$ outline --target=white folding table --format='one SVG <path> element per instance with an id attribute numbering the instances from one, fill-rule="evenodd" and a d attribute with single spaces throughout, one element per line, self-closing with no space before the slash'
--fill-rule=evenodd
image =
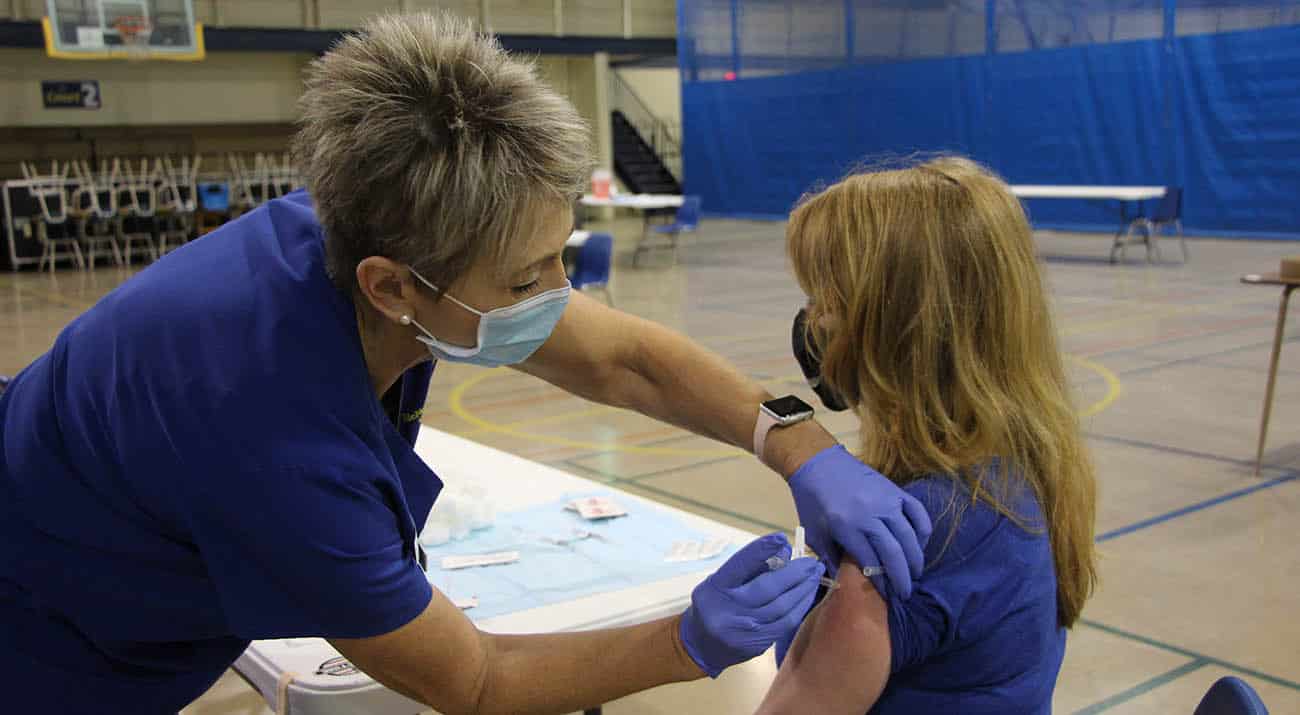
<path id="1" fill-rule="evenodd" d="M 351 666 L 322 638 L 254 641 L 232 667 L 278 712 L 308 715 L 412 715 L 428 708 L 387 689 Z M 753 539 L 755 535 L 524 459 L 453 435 L 422 426 L 416 449 L 448 487 L 472 483 L 482 488 L 499 511 L 510 512 L 552 502 L 574 492 L 617 492 L 617 498 L 634 516 L 638 509 L 654 509 L 671 513 L 687 527 L 710 536 L 729 539 L 739 546 Z M 721 559 L 698 562 L 699 569 L 685 575 L 490 618 L 475 623 L 484 630 L 501 633 L 539 633 L 573 631 L 637 624 L 678 613 L 687 608 L 693 588 L 720 565 Z M 465 612 L 473 620 L 473 609 Z"/>
<path id="2" fill-rule="evenodd" d="M 667 209 L 673 209 L 680 208 L 684 203 L 684 197 L 680 195 L 658 194 L 613 194 L 608 197 L 599 197 L 589 194 L 583 196 L 579 201 L 580 205 L 589 208 L 626 208 L 641 212 L 643 219 L 643 228 L 648 230 L 652 212 Z"/>
<path id="3" fill-rule="evenodd" d="M 684 197 L 680 195 L 658 194 L 613 194 L 608 197 L 599 197 L 589 194 L 583 196 L 579 201 L 580 205 L 590 208 L 599 208 L 606 207 L 630 209 L 641 212 L 643 220 L 643 232 L 649 228 L 652 212 L 666 209 L 673 209 L 680 208 L 684 203 Z"/>
<path id="4" fill-rule="evenodd" d="M 645 211 L 668 208 L 680 208 L 684 202 L 684 197 L 680 195 L 658 194 L 628 194 L 612 195 L 608 197 L 598 197 L 589 194 L 583 196 L 578 202 L 584 206 L 593 208 L 600 207 L 627 208 L 641 211 Z"/>
<path id="5" fill-rule="evenodd" d="M 1115 235 L 1110 254 L 1110 262 L 1115 263 L 1117 253 L 1121 252 L 1130 242 L 1129 238 L 1137 226 L 1146 226 L 1141 217 L 1130 219 L 1127 211 L 1130 203 L 1164 197 L 1167 187 L 1159 186 L 1099 186 L 1077 185 L 1012 185 L 1011 189 L 1013 194 L 1022 199 L 1058 199 L 1113 200 L 1120 202 L 1120 225 Z M 1148 229 L 1143 242 L 1146 247 L 1148 261 L 1150 261 L 1154 237 Z"/>
<path id="6" fill-rule="evenodd" d="M 579 202 L 582 206 L 594 208 L 599 207 L 627 208 L 642 212 L 643 229 L 633 261 L 634 265 L 640 252 L 648 248 L 652 239 L 651 226 L 652 212 L 667 209 L 676 209 L 683 206 L 685 198 L 681 195 L 659 194 L 614 194 L 608 197 L 598 197 L 589 194 L 582 197 Z M 676 239 L 674 235 L 672 246 L 676 257 Z"/>

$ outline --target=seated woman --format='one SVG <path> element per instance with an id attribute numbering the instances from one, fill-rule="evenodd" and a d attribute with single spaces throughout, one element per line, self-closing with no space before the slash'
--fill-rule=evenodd
<path id="1" fill-rule="evenodd" d="M 907 168 L 856 175 L 804 201 L 791 216 L 786 239 L 796 277 L 809 299 L 807 322 L 812 355 L 821 356 L 819 395 L 835 394 L 860 416 L 863 459 L 925 503 L 935 525 L 912 599 L 902 602 L 850 560 L 839 564 L 838 586 L 804 622 L 759 713 L 1048 713 L 1065 646 L 1065 630 L 1075 623 L 1096 579 L 1093 549 L 1095 498 L 1094 471 L 1080 434 L 1026 215 L 1005 184 L 969 160 L 943 157 Z"/>

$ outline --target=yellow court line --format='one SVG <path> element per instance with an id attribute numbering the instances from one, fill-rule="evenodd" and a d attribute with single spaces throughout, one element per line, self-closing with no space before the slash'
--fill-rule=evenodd
<path id="1" fill-rule="evenodd" d="M 455 386 L 447 398 L 451 413 L 476 428 L 459 434 L 463 436 L 486 433 L 504 434 L 530 441 L 590 451 L 614 451 L 644 455 L 710 457 L 741 456 L 749 453 L 738 448 L 690 449 L 624 445 L 615 441 L 595 442 L 575 440 L 529 431 L 520 427 L 559 422 L 612 411 L 617 408 L 601 406 L 508 423 L 499 423 L 479 417 L 464 405 L 465 395 L 477 385 L 496 376 L 510 375 L 510 371 L 499 368 L 478 373 Z M 1118 376 L 1102 364 L 1082 357 L 1066 353 L 1065 358 L 1103 378 L 1107 386 L 1107 391 L 1103 398 L 1079 411 L 1079 418 L 1091 417 L 1106 409 L 1122 395 L 1123 389 Z M 794 376 L 802 380 L 802 375 L 790 375 L 764 381 L 764 383 L 785 382 Z"/>
<path id="2" fill-rule="evenodd" d="M 1107 392 L 1101 400 L 1080 410 L 1078 414 L 1081 419 L 1091 417 L 1106 409 L 1123 394 L 1122 384 L 1115 373 L 1100 363 L 1076 355 L 1065 353 L 1066 359 L 1099 375 L 1106 382 Z"/>
<path id="3" fill-rule="evenodd" d="M 615 411 L 619 408 L 608 406 L 599 406 L 593 408 L 574 410 L 536 418 L 514 421 L 502 424 L 502 426 L 513 428 L 558 423 Z M 458 436 L 467 437 L 491 431 L 483 428 L 479 428 L 461 432 L 453 432 Z"/>

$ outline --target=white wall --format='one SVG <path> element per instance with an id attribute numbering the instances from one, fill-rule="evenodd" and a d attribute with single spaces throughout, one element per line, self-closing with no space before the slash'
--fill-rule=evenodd
<path id="1" fill-rule="evenodd" d="M 377 13 L 443 8 L 485 24 L 494 32 L 516 34 L 623 36 L 625 28 L 624 0 L 561 0 L 559 23 L 556 17 L 555 0 L 193 0 L 196 21 L 215 26 L 298 28 L 355 28 L 366 18 Z M 629 37 L 670 37 L 676 34 L 676 0 L 626 0 Z M 35 20 L 45 15 L 45 0 L 0 0 L 0 19 Z"/>
<path id="2" fill-rule="evenodd" d="M 41 50 L 0 49 L 0 178 L 17 177 L 19 162 L 82 159 L 93 145 L 101 155 L 118 156 L 197 153 L 219 155 L 229 152 L 283 152 L 297 116 L 296 103 L 302 88 L 302 73 L 311 55 L 283 53 L 212 53 L 201 63 L 100 61 L 84 62 L 52 60 Z M 593 128 L 593 155 L 608 155 L 609 108 L 596 89 L 599 75 L 595 57 L 546 56 L 536 58 L 540 76 L 570 100 Z M 98 110 L 44 109 L 41 93 L 41 80 L 88 80 L 99 80 L 104 108 Z"/>
<path id="3" fill-rule="evenodd" d="M 677 68 L 620 68 L 615 71 L 624 81 L 647 105 L 656 116 L 677 125 L 681 124 L 681 90 L 680 73 Z"/>
<path id="4" fill-rule="evenodd" d="M 0 178 L 13 175 L 19 160 L 67 159 L 82 155 L 90 142 L 106 151 L 124 154 L 199 151 L 277 151 L 291 133 L 308 54 L 210 52 L 204 61 L 194 63 L 52 60 L 41 50 L 0 48 Z M 670 37 L 675 35 L 676 0 L 615 0 L 561 0 L 558 19 L 555 0 L 194 0 L 196 20 L 214 27 L 352 28 L 376 12 L 444 8 L 487 24 L 497 33 Z M 593 128 L 593 151 L 599 160 L 609 154 L 609 108 L 603 85 L 607 75 L 595 57 L 545 56 L 536 57 L 542 76 L 571 101 Z M 88 80 L 99 80 L 104 105 L 98 110 L 44 109 L 40 88 L 42 80 Z M 675 80 L 654 69 L 635 77 L 650 101 L 671 116 L 680 116 Z M 0 19 L 35 20 L 45 14 L 44 0 L 0 0 Z"/>
<path id="5" fill-rule="evenodd" d="M 202 62 L 71 61 L 50 59 L 42 50 L 0 48 L 0 127 L 205 124 L 287 122 L 295 118 L 295 102 L 300 91 L 302 71 L 310 55 L 290 53 L 212 53 Z M 44 109 L 41 92 L 41 80 L 99 80 L 102 97 L 102 110 Z"/>

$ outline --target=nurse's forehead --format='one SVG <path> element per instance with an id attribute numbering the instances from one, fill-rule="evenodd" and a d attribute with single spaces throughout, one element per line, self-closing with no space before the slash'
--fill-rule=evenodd
<path id="1" fill-rule="evenodd" d="M 549 260 L 562 251 L 565 243 L 573 229 L 573 220 L 572 211 L 567 210 L 550 212 L 540 220 L 524 229 L 525 236 L 520 236 L 526 247 L 506 261 L 508 272 L 519 272 L 527 270 Z"/>

